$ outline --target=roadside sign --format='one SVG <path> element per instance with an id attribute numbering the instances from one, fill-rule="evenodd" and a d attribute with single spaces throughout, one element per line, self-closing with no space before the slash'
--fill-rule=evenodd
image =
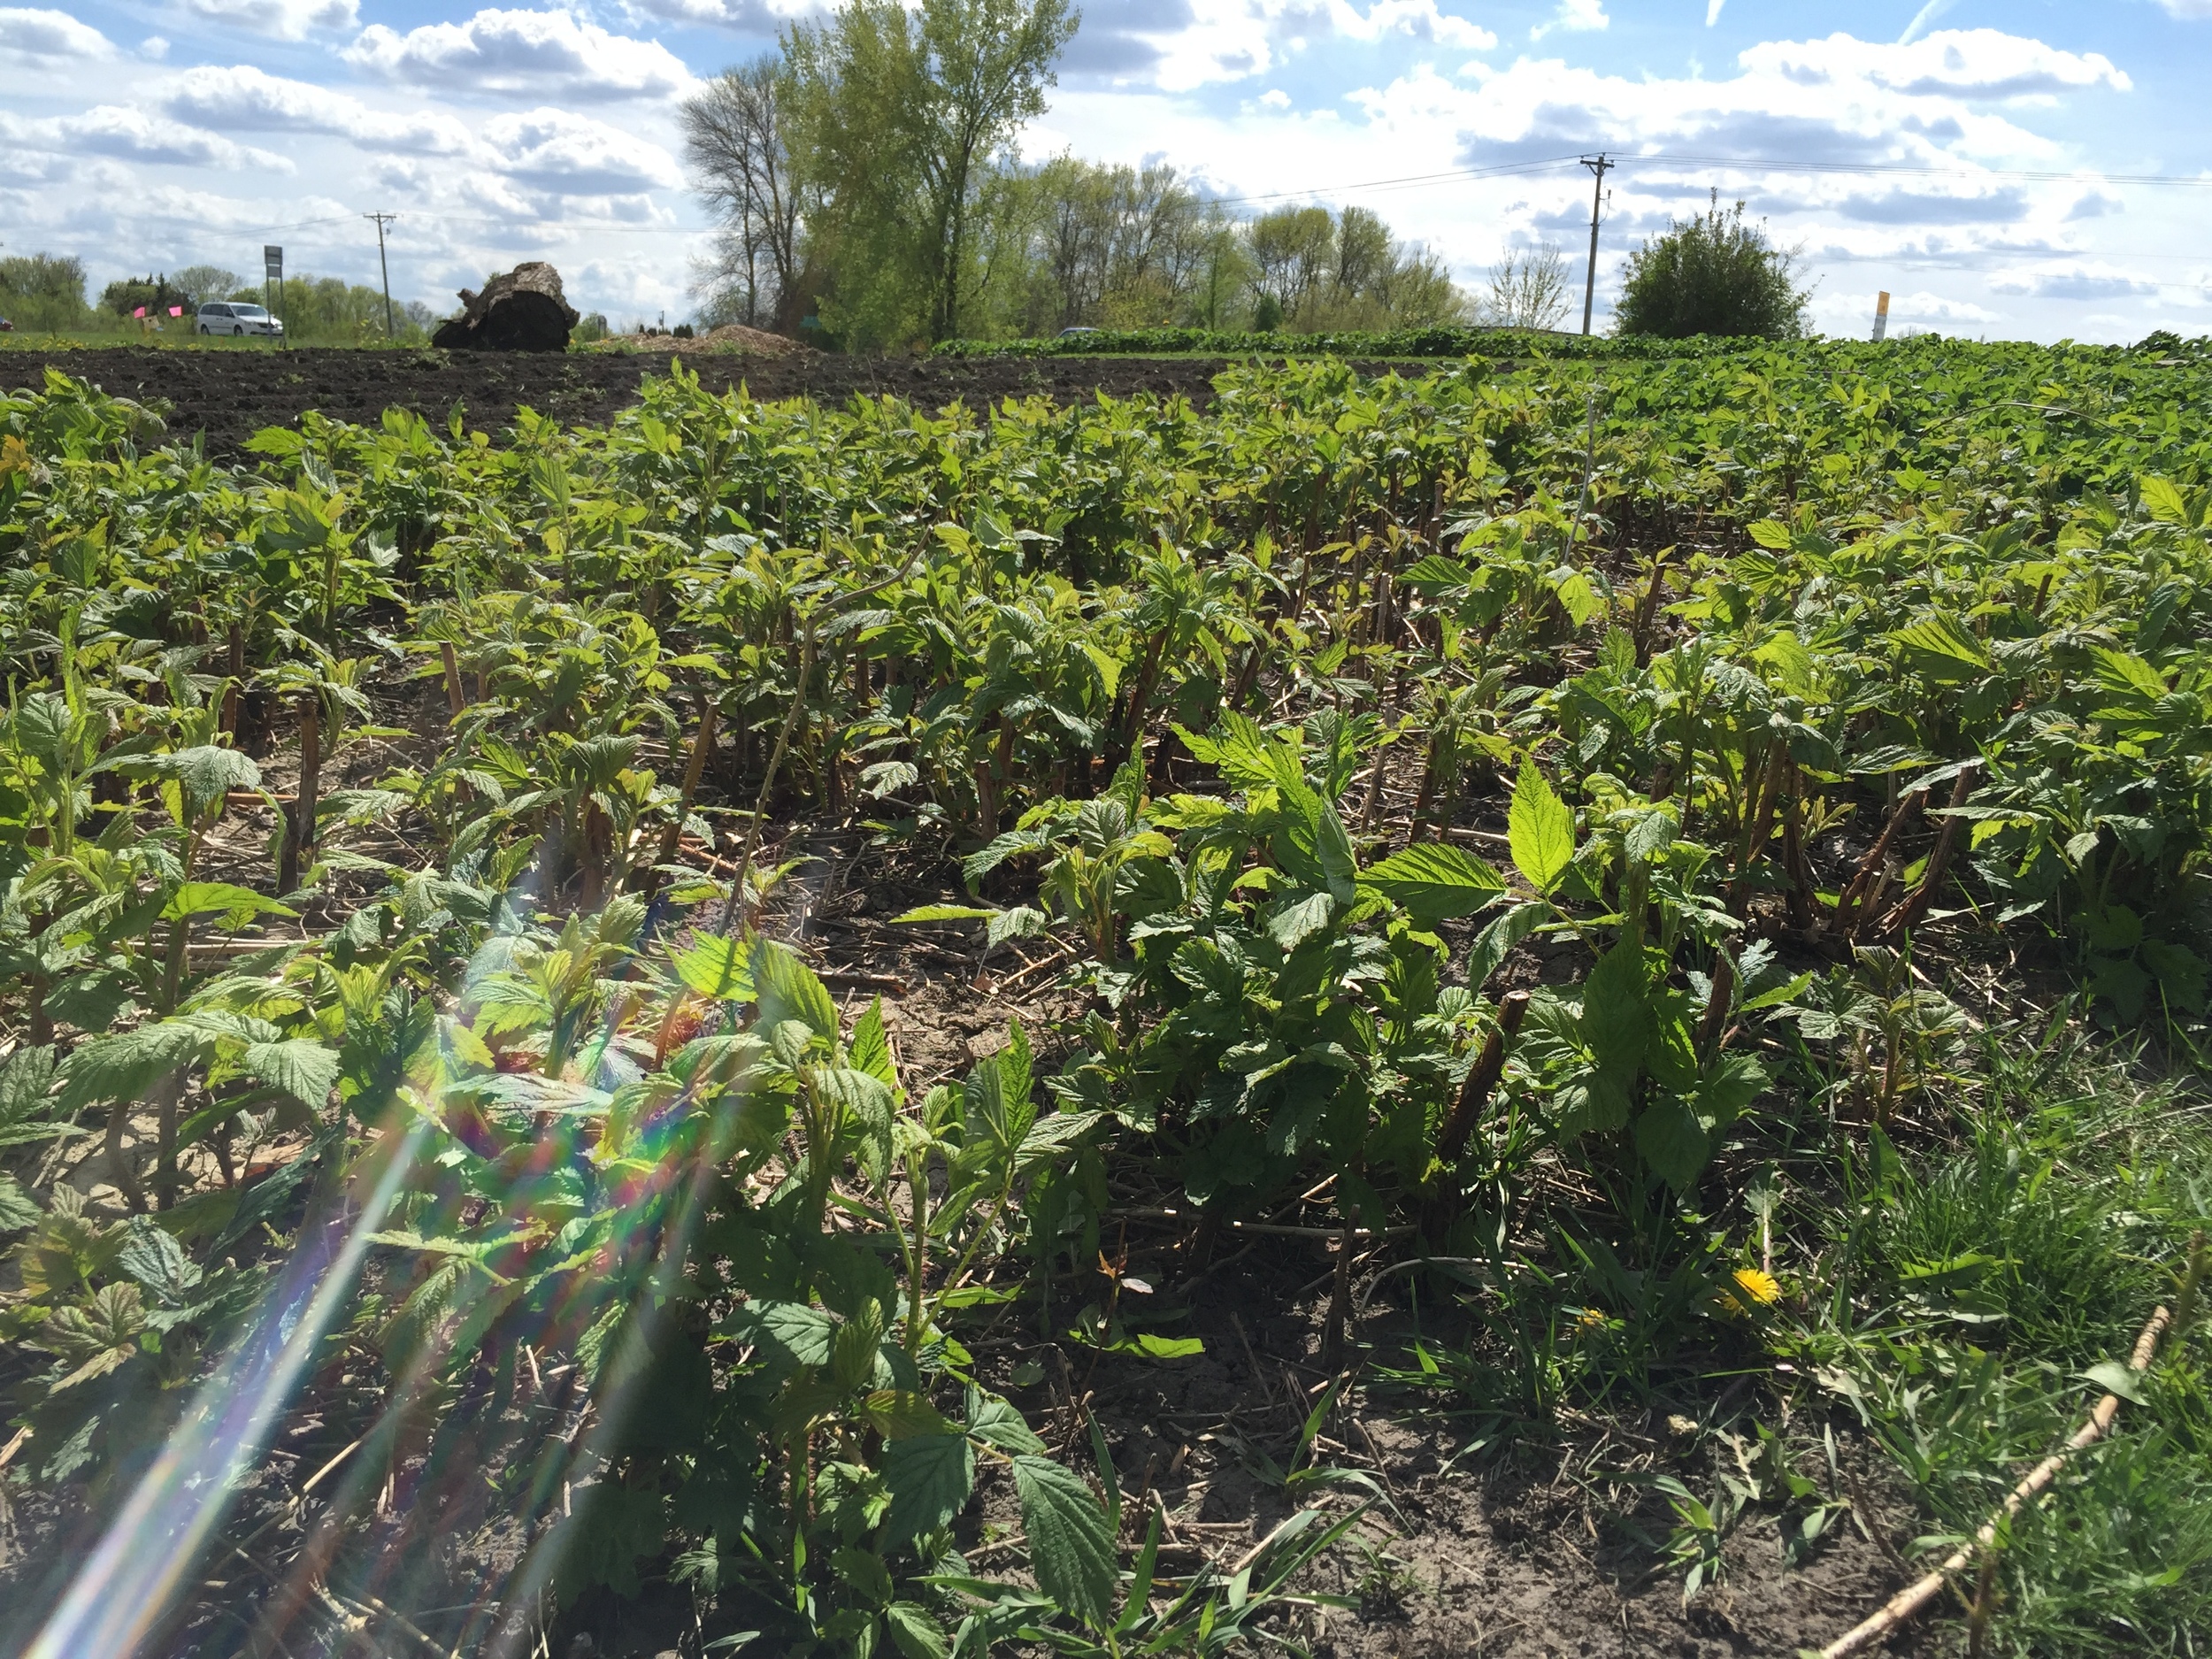
<path id="1" fill-rule="evenodd" d="M 280 281 L 283 276 L 283 248 L 279 245 L 265 245 L 264 250 L 265 280 L 269 281 Z"/>

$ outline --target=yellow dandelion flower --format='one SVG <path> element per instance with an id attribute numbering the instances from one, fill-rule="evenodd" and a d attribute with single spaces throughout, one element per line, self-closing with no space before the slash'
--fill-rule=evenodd
<path id="1" fill-rule="evenodd" d="M 1779 1285 L 1771 1275 L 1759 1269 L 1747 1267 L 1736 1270 L 1732 1277 L 1738 1286 L 1755 1302 L 1764 1305 L 1770 1305 L 1778 1302 L 1781 1294 Z"/>

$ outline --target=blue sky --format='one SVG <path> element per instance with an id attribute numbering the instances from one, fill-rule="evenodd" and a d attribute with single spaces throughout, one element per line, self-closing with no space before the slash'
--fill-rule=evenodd
<path id="1" fill-rule="evenodd" d="M 1803 253 L 1824 332 L 1864 334 L 1879 289 L 1893 292 L 1893 326 L 1998 337 L 2132 340 L 2155 327 L 2212 333 L 2212 128 L 2201 109 L 2212 57 L 2212 0 L 1091 0 L 1045 117 L 1023 136 L 1024 155 L 1171 161 L 1222 194 L 1244 198 L 1363 203 L 1440 252 L 1470 287 L 1509 248 L 1555 242 L 1581 275 L 1592 181 L 1569 157 L 1601 150 L 1617 156 L 1599 264 L 1601 325 L 1626 250 L 1718 188 Z M 449 309 L 454 289 L 527 257 L 555 260 L 579 303 L 624 321 L 683 315 L 707 225 L 685 185 L 672 111 L 700 77 L 772 47 L 775 28 L 811 0 L 599 0 L 477 6 L 423 0 L 69 0 L 60 8 L 0 4 L 0 244 L 81 255 L 99 281 L 204 261 L 252 273 L 265 241 L 284 243 L 292 269 L 375 280 L 374 209 L 393 211 L 394 293 Z M 1517 172 L 1395 184 L 1417 174 L 1512 167 Z"/>

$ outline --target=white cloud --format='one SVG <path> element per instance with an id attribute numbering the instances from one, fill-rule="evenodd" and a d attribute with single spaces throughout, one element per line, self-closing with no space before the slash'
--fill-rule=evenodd
<path id="1" fill-rule="evenodd" d="M 786 21 L 822 9 L 814 0 L 626 0 L 623 9 L 634 17 L 652 17 L 681 23 L 722 27 L 743 34 L 764 35 L 775 34 Z"/>
<path id="2" fill-rule="evenodd" d="M 1906 325 L 1971 324 L 1984 326 L 2003 321 L 2005 314 L 1973 302 L 1925 289 L 1892 295 L 1889 333 L 1894 338 Z M 1878 296 L 1873 291 L 1818 296 L 1814 308 L 1824 325 L 1836 334 L 1863 338 L 1870 333 Z"/>
<path id="3" fill-rule="evenodd" d="M 1609 27 L 1610 19 L 1604 10 L 1603 0 L 1559 0 L 1558 12 L 1551 20 L 1534 26 L 1531 30 L 1531 40 L 1540 40 L 1555 29 L 1573 31 L 1603 31 Z M 1717 19 L 1717 8 L 1708 22 Z"/>
<path id="4" fill-rule="evenodd" d="M 1108 4 L 1093 2 L 1063 67 L 1069 77 L 1102 76 L 1120 84 L 1148 83 L 1174 93 L 1264 75 L 1302 52 L 1337 39 L 1376 46 L 1405 39 L 1464 50 L 1487 51 L 1498 44 L 1495 33 L 1440 7 L 1437 0 L 1369 0 L 1364 9 L 1351 0 L 1111 0 Z M 717 0 L 642 0 L 653 5 L 712 4 Z"/>
<path id="5" fill-rule="evenodd" d="M 164 36 L 151 35 L 142 41 L 138 49 L 139 56 L 150 61 L 159 62 L 166 59 L 172 43 Z"/>
<path id="6" fill-rule="evenodd" d="M 288 41 L 304 40 L 313 29 L 346 30 L 358 26 L 358 0 L 182 0 L 186 10 L 204 19 Z"/>
<path id="7" fill-rule="evenodd" d="M 427 155 L 460 155 L 470 150 L 472 142 L 465 124 L 448 113 L 424 111 L 404 115 L 373 109 L 348 95 L 303 82 L 273 77 L 251 65 L 204 66 L 187 71 L 159 89 L 161 107 L 177 119 L 219 131 L 278 132 L 340 136 L 367 150 Z"/>
<path id="8" fill-rule="evenodd" d="M 240 145 L 220 136 L 128 106 L 100 105 L 75 116 L 31 120 L 0 113 L 0 136 L 23 147 L 63 155 L 104 156 L 157 165 L 292 173 L 296 169 L 289 159 L 258 149 Z"/>
<path id="9" fill-rule="evenodd" d="M 1262 94 L 1257 102 L 1263 106 L 1273 109 L 1288 109 L 1293 102 L 1286 92 L 1279 88 L 1274 88 Z"/>
<path id="10" fill-rule="evenodd" d="M 1709 0 L 1706 19 L 1706 27 L 1710 28 L 1717 25 L 1723 12 L 1725 0 Z"/>
<path id="11" fill-rule="evenodd" d="M 1493 32 L 1463 19 L 1439 12 L 1435 0 L 1375 0 L 1364 16 L 1345 0 L 1332 0 L 1327 11 L 1334 33 L 1347 38 L 1372 42 L 1394 33 L 1460 49 L 1485 51 L 1495 48 L 1498 38 Z"/>
<path id="12" fill-rule="evenodd" d="M 683 177 L 672 157 L 657 144 L 599 121 L 557 108 L 541 107 L 526 112 L 497 116 L 485 125 L 481 134 L 499 173 L 524 186 L 564 196 L 627 195 L 681 185 Z"/>
<path id="13" fill-rule="evenodd" d="M 366 28 L 343 55 L 349 63 L 395 82 L 466 93 L 490 93 L 504 96 L 588 101 L 669 98 L 688 91 L 695 83 L 682 63 L 658 42 L 618 35 L 565 12 L 483 10 L 464 23 L 430 24 L 403 35 L 379 24 Z"/>
<path id="14" fill-rule="evenodd" d="M 2032 39 L 1983 29 L 1942 31 L 1916 41 L 1887 45 L 1838 34 L 1819 41 L 1765 42 L 1741 53 L 1740 61 L 1753 75 L 1773 74 L 1808 88 L 1856 83 L 1910 96 L 1948 96 L 1987 100 L 2043 96 L 2102 86 L 2124 92 L 2131 88 L 2131 79 L 2101 53 L 2072 53 Z"/>
<path id="15" fill-rule="evenodd" d="M 2165 10 L 2172 17 L 2184 19 L 2196 19 L 2212 18 L 2212 0 L 2160 0 Z"/>
<path id="16" fill-rule="evenodd" d="M 116 49 L 103 34 L 64 12 L 51 10 L 0 7 L 0 58 L 35 61 L 69 59 L 97 59 L 113 57 Z"/>
<path id="17" fill-rule="evenodd" d="M 2038 298 L 2072 301 L 2099 300 L 2128 296 L 2150 296 L 2157 294 L 2160 285 L 2101 260 L 2065 262 L 2049 262 L 2039 265 L 2017 267 L 1996 273 L 1989 280 L 1989 287 L 1997 293 L 2024 295 Z"/>

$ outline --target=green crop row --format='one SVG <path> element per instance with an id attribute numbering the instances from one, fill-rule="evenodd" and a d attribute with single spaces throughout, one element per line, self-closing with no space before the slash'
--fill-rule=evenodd
<path id="1" fill-rule="evenodd" d="M 927 412 L 884 398 L 833 409 L 710 395 L 680 367 L 605 430 L 565 430 L 526 412 L 502 439 L 405 415 L 263 433 L 250 466 L 215 465 L 142 409 L 65 378 L 0 402 L 0 1204 L 22 1286 L 1 1302 L 21 1480 L 64 1508 L 50 1562 L 94 1537 L 158 1447 L 234 1502 L 212 1520 L 256 1598 L 144 1597 L 148 1618 L 257 1652 L 303 1626 L 426 1606 L 444 1536 L 499 1516 L 518 1564 L 438 1628 L 464 1652 L 541 1604 L 676 1575 L 717 1621 L 786 1652 L 1222 1651 L 1287 1615 L 1297 1574 L 1359 1517 L 1310 1509 L 1240 1564 L 1177 1576 L 1071 1394 L 1054 1455 L 976 1356 L 1015 1301 L 1075 1348 L 1168 1364 L 1192 1344 L 1100 1271 L 1138 1169 L 1195 1221 L 1193 1249 L 1328 1182 L 1341 1249 L 1325 1331 L 1333 1359 L 1354 1350 L 1353 1240 L 1395 1228 L 1531 1290 L 1461 1386 L 1515 1423 L 1636 1386 L 1689 1340 L 1809 1355 L 1881 1287 L 1817 1242 L 1776 1268 L 1772 1171 L 1888 1194 L 1974 1064 L 1978 1023 L 1937 979 L 2010 954 L 2167 1054 L 2203 1041 L 2212 789 L 2212 496 L 2194 353 L 1911 343 L 1629 354 L 1362 380 L 1340 362 L 1229 371 L 1207 411 L 1148 400 Z M 1071 1014 L 951 1078 L 916 1074 L 879 1007 L 840 1006 L 838 966 L 776 926 L 811 869 L 796 822 L 849 826 L 940 889 L 896 924 L 978 962 L 1042 939 Z M 1010 1482 L 1029 1577 L 973 1565 L 972 1502 Z M 1962 1241 L 1895 1248 L 1882 1271 L 1943 1299 L 1982 1279 Z M 2130 1248 L 2166 1261 L 2189 1217 L 2144 1191 Z M 296 1341 L 300 1275 L 325 1259 L 317 1326 Z M 277 1547 L 319 1564 L 311 1592 L 266 1561 Z M 242 1393 L 265 1405 L 253 1431 L 217 1430 Z"/>
<path id="2" fill-rule="evenodd" d="M 1770 361 L 1831 364 L 1861 359 L 1869 366 L 1927 351 L 1947 356 L 1955 345 L 1934 335 L 1898 340 L 1854 354 L 1834 342 L 1778 346 L 1753 341 L 1703 336 L 1680 340 L 1643 336 L 1581 336 L 1557 331 L 1481 326 L 1432 326 L 1385 331 L 1261 332 L 1182 327 L 1079 329 L 1036 339 L 946 341 L 933 348 L 934 354 L 961 357 L 1168 354 L 1229 357 L 1340 357 L 1356 359 L 1484 358 L 1578 360 L 1741 359 L 1750 351 L 1770 354 Z M 2201 361 L 2208 343 L 2160 332 L 2131 348 L 2067 347 L 2059 357 L 2093 361 L 2112 354 Z"/>

